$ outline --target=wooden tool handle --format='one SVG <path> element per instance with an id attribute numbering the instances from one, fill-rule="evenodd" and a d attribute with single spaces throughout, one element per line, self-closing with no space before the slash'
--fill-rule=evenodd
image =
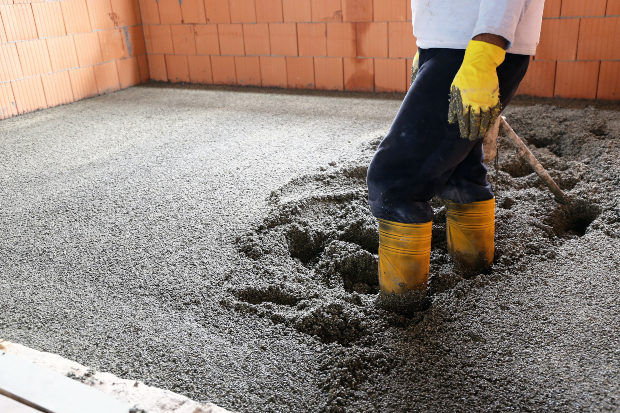
<path id="1" fill-rule="evenodd" d="M 506 132 L 508 138 L 516 147 L 519 155 L 536 173 L 554 195 L 557 202 L 564 204 L 568 203 L 568 198 L 550 176 L 526 146 L 518 135 L 514 131 L 506 121 L 502 115 L 501 120 L 501 125 Z"/>

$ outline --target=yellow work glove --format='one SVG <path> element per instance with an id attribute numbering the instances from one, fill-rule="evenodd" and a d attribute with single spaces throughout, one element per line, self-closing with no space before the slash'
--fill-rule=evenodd
<path id="1" fill-rule="evenodd" d="M 419 51 L 417 51 L 414 57 L 412 66 L 411 71 L 411 83 L 412 85 L 418 73 L 419 67 Z"/>
<path id="2" fill-rule="evenodd" d="M 463 62 L 452 83 L 450 93 L 450 102 L 448 118 L 450 124 L 458 121 L 461 137 L 472 141 L 484 137 L 488 129 L 493 125 L 499 114 L 501 109 L 499 98 L 499 84 L 496 69 L 504 60 L 506 53 L 504 49 L 486 42 L 471 40 L 466 49 Z"/>

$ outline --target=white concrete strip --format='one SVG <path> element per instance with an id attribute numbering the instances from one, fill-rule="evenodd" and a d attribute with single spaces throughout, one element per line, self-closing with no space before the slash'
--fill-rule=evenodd
<path id="1" fill-rule="evenodd" d="M 122 402 L 104 393 L 57 373 L 5 352 L 0 352 L 0 392 L 9 397 L 26 401 L 39 410 L 55 413 L 82 413 L 86 411 L 93 413 L 128 413 L 131 407 L 128 403 Z"/>
<path id="2" fill-rule="evenodd" d="M 180 395 L 169 391 L 147 386 L 141 382 L 121 379 L 109 373 L 94 372 L 81 364 L 66 359 L 51 353 L 40 352 L 14 343 L 3 341 L 0 344 L 0 354 L 5 353 L 16 357 L 59 374 L 64 378 L 81 385 L 80 381 L 91 388 L 106 394 L 137 409 L 142 409 L 149 413 L 232 413 L 211 403 L 202 404 Z M 89 411 L 93 413 L 97 410 L 90 408 L 79 412 Z M 67 378 L 66 375 L 79 379 L 79 381 Z M 2 367 L 0 367 L 0 378 L 3 374 Z M 113 410 L 106 410 L 106 413 L 113 412 Z"/>
<path id="3" fill-rule="evenodd" d="M 40 413 L 40 411 L 25 405 L 7 397 L 0 395 L 0 412 L 5 413 Z"/>

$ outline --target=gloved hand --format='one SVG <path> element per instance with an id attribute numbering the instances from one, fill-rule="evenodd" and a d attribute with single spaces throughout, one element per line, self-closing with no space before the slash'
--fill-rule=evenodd
<path id="1" fill-rule="evenodd" d="M 458 121 L 461 137 L 476 140 L 485 136 L 488 129 L 493 125 L 499 114 L 501 109 L 499 98 L 499 86 L 496 68 L 503 62 L 506 52 L 500 47 L 481 41 L 471 40 L 466 49 L 463 62 L 452 83 L 450 93 L 450 102 L 448 118 L 450 124 Z"/>
<path id="2" fill-rule="evenodd" d="M 414 57 L 412 66 L 411 71 L 411 83 L 412 85 L 418 73 L 419 67 L 419 51 L 417 51 Z"/>

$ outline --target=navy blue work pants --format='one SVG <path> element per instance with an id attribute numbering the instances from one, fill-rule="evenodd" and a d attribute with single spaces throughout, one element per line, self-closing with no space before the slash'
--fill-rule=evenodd
<path id="1" fill-rule="evenodd" d="M 431 49 L 419 49 L 419 72 L 407 94 L 388 133 L 378 148 L 369 166 L 367 180 L 371 210 L 374 216 L 391 221 L 406 223 L 424 223 L 432 220 L 433 212 L 429 202 L 435 195 L 461 204 L 492 199 L 493 195 L 487 179 L 487 169 L 483 162 L 482 139 L 471 141 L 460 137 L 458 124 L 448 124 L 449 93 L 451 84 L 464 58 L 464 50 L 435 48 Z M 504 109 L 513 97 L 528 68 L 529 56 L 507 53 L 504 61 L 497 69 L 501 104 Z"/>

